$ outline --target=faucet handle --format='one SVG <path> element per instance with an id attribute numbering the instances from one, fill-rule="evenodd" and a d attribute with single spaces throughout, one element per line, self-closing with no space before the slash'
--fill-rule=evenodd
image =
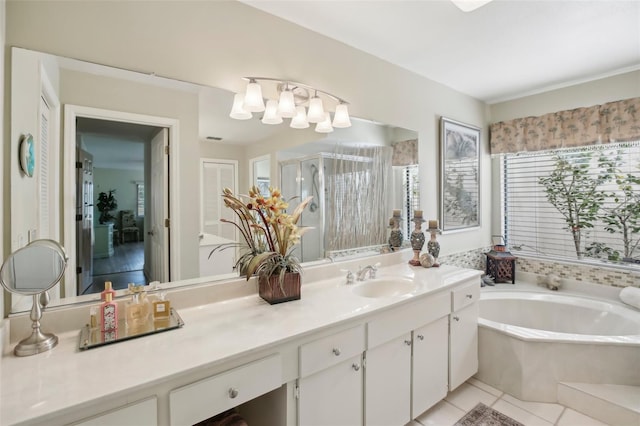
<path id="1" fill-rule="evenodd" d="M 339 270 L 342 272 L 346 272 L 347 273 L 346 278 L 346 283 L 347 285 L 355 283 L 354 282 L 354 275 L 351 270 L 343 269 Z"/>
<path id="2" fill-rule="evenodd" d="M 369 273 L 369 276 L 371 279 L 375 279 L 376 277 L 377 272 L 378 268 L 381 264 L 379 261 L 370 267 L 372 268 Z"/>

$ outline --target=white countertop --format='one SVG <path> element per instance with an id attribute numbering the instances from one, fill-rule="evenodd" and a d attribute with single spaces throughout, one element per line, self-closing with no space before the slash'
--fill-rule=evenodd
<path id="1" fill-rule="evenodd" d="M 0 425 L 8 425 L 38 419 L 54 413 L 61 414 L 79 407 L 116 394 L 156 384 L 167 379 L 201 368 L 214 366 L 240 356 L 245 356 L 331 326 L 400 304 L 454 285 L 465 279 L 480 276 L 481 272 L 444 265 L 439 268 L 415 268 L 403 263 L 378 269 L 378 276 L 401 276 L 413 278 L 417 285 L 416 290 L 406 295 L 383 298 L 367 298 L 355 295 L 342 279 L 333 279 L 304 284 L 304 275 L 301 300 L 271 305 L 254 295 L 231 299 L 216 303 L 177 310 L 185 323 L 183 328 L 84 351 L 78 349 L 79 331 L 58 334 L 60 344 L 51 351 L 32 356 L 19 358 L 11 354 L 5 354 L 0 362 Z"/>

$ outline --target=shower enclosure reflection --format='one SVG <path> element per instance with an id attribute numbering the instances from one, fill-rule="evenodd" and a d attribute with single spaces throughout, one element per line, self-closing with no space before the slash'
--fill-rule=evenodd
<path id="1" fill-rule="evenodd" d="M 302 215 L 301 222 L 303 226 L 315 228 L 316 232 L 308 232 L 302 240 L 296 254 L 303 262 L 326 257 L 332 258 L 364 250 L 380 250 L 387 238 L 386 224 L 392 193 L 391 153 L 392 149 L 388 146 L 355 146 L 349 147 L 337 145 L 334 152 L 322 152 L 317 154 L 280 161 L 282 193 L 298 195 L 297 201 L 313 195 L 313 201 Z"/>

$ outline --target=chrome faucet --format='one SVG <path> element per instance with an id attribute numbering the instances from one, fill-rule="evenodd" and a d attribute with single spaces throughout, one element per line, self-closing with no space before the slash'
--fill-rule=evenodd
<path id="1" fill-rule="evenodd" d="M 374 279 L 375 279 L 376 275 L 377 269 L 378 264 L 374 265 L 368 265 L 358 271 L 357 276 L 357 280 L 360 281 L 364 281 L 366 278 L 367 271 L 369 274 L 369 278 Z"/>

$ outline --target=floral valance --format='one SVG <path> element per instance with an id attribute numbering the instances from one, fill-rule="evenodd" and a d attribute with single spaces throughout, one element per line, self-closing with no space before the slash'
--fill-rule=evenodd
<path id="1" fill-rule="evenodd" d="M 392 157 L 392 166 L 403 166 L 414 165 L 418 164 L 418 142 L 417 138 L 412 140 L 408 140 L 395 142 L 392 143 L 393 152 Z"/>
<path id="2" fill-rule="evenodd" d="M 621 142 L 640 139 L 640 97 L 638 97 L 589 107 L 557 112 L 535 117 L 528 117 L 490 124 L 490 145 L 492 154 L 507 153 L 512 153 L 584 146 L 605 143 Z"/>

